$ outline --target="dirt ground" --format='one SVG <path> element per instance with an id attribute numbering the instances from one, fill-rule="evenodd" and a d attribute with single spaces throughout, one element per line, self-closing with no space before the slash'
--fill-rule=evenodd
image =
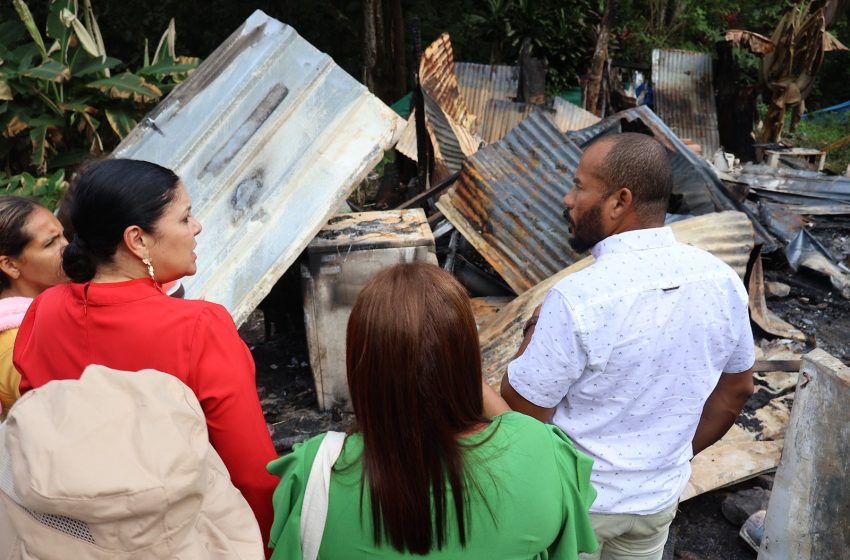
<path id="1" fill-rule="evenodd" d="M 351 424 L 353 416 L 341 410 L 319 411 L 310 367 L 303 320 L 300 310 L 300 292 L 290 283 L 282 297 L 290 301 L 284 306 L 287 312 L 276 316 L 270 339 L 265 339 L 263 311 L 257 309 L 239 331 L 249 346 L 256 362 L 258 389 L 266 418 L 273 431 L 274 443 L 279 453 L 286 453 L 296 443 L 328 430 L 344 430 Z M 807 349 L 821 347 L 850 365 L 850 303 L 835 292 L 827 279 L 805 271 L 795 273 L 788 268 L 780 255 L 765 257 L 765 280 L 784 282 L 791 287 L 790 294 L 784 298 L 767 300 L 769 308 L 808 335 Z M 675 558 L 690 560 L 751 560 L 757 556 L 738 536 L 739 528 L 728 522 L 721 514 L 720 503 L 732 492 L 757 485 L 757 481 L 748 481 L 736 486 L 708 493 L 683 503 L 671 529 Z M 817 231 L 817 237 L 846 262 L 850 253 L 850 222 L 839 221 Z"/>

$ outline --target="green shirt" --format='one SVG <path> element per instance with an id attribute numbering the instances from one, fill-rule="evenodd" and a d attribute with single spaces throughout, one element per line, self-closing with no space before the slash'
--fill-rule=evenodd
<path id="1" fill-rule="evenodd" d="M 592 552 L 598 547 L 587 511 L 597 495 L 589 480 L 592 460 L 577 450 L 561 430 L 519 413 L 509 412 L 499 416 L 483 431 L 463 439 L 467 445 L 490 439 L 465 451 L 467 473 L 482 490 L 469 492 L 470 521 L 466 547 L 461 549 L 453 507 L 447 507 L 447 545 L 441 550 L 433 550 L 428 557 L 444 559 L 576 559 L 579 552 Z M 361 506 L 360 498 L 362 437 L 357 433 L 348 437 L 331 476 L 328 513 L 318 559 L 412 558 L 385 544 L 376 548 L 372 536 L 371 508 L 367 489 Z M 270 540 L 274 559 L 300 559 L 300 517 L 306 482 L 324 433 L 294 447 L 292 453 L 270 463 L 267 470 L 282 477 L 273 497 L 275 514 Z M 447 503 L 451 505 L 450 490 L 447 486 Z"/>

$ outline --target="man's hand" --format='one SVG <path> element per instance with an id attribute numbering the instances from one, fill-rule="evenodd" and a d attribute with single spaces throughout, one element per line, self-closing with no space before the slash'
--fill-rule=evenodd
<path id="1" fill-rule="evenodd" d="M 752 376 L 752 369 L 739 373 L 722 373 L 717 385 L 706 401 L 703 410 L 698 426 L 692 441 L 693 454 L 696 455 L 720 439 L 732 426 L 746 403 L 754 391 Z"/>

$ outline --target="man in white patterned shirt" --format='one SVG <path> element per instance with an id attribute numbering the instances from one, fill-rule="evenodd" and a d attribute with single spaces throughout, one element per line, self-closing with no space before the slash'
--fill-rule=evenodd
<path id="1" fill-rule="evenodd" d="M 660 559 L 680 495 L 690 477 L 690 459 L 728 432 L 752 392 L 753 339 L 747 309 L 748 298 L 740 279 L 730 267 L 707 252 L 679 243 L 663 223 L 673 181 L 664 147 L 650 136 L 630 132 L 601 138 L 585 151 L 575 175 L 575 186 L 565 197 L 573 247 L 592 250 L 596 263 L 564 279 L 549 292 L 539 312 L 529 323 L 519 356 L 509 366 L 500 392 L 510 407 L 562 428 L 580 449 L 595 459 L 591 478 L 599 494 L 590 511 L 601 549 L 589 559 Z"/>

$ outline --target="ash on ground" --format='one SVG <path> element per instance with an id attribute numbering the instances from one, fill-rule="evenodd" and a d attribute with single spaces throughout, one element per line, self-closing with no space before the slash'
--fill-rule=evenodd
<path id="1" fill-rule="evenodd" d="M 250 349 L 256 364 L 258 392 L 266 421 L 270 427 L 274 444 L 279 454 L 287 453 L 293 445 L 328 430 L 344 431 L 350 426 L 352 415 L 337 409 L 325 412 L 319 411 L 309 359 L 303 320 L 299 323 L 295 320 L 273 325 L 270 338 L 266 339 L 263 312 L 257 308 L 238 331 Z"/>

